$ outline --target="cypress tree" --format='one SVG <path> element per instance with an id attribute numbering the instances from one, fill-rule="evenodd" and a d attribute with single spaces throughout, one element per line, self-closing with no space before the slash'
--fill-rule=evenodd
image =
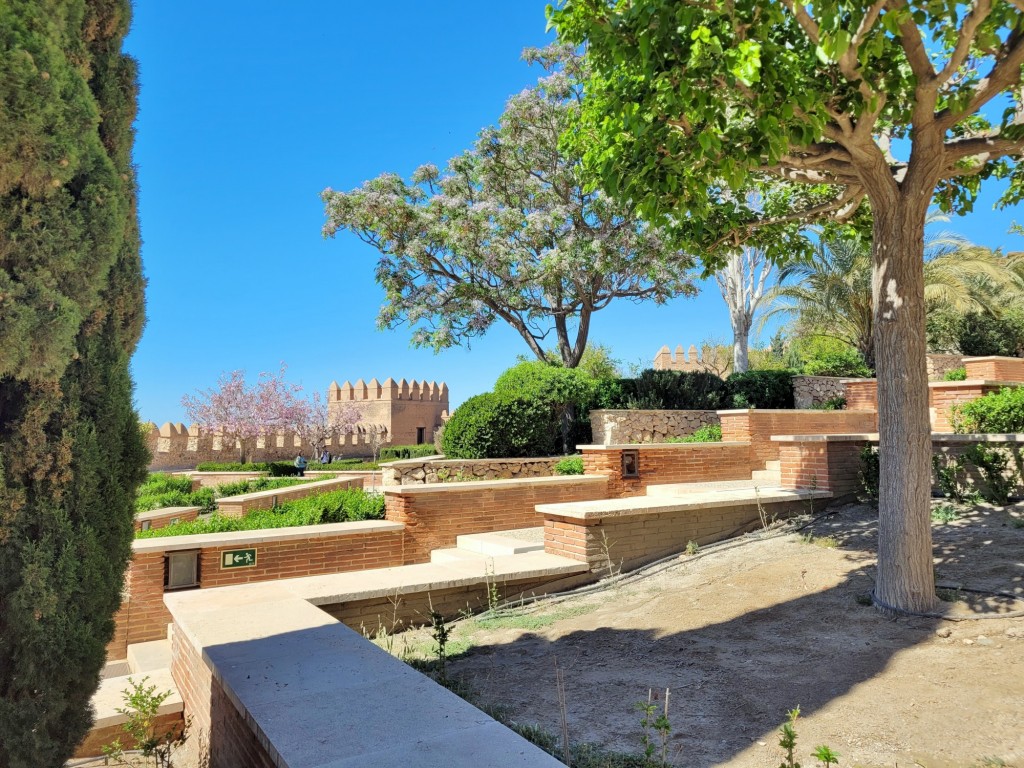
<path id="1" fill-rule="evenodd" d="M 131 162 L 137 87 L 136 64 L 120 50 L 131 18 L 128 0 L 1 0 L 0 5 L 0 766 L 58 766 L 69 757 L 91 724 L 90 698 L 98 684 L 130 554 L 134 494 L 148 460 L 134 409 L 128 363 L 145 321 L 134 173 Z"/>

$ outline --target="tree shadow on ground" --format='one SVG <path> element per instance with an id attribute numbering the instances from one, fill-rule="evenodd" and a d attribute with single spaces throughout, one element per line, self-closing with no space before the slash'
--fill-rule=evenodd
<path id="1" fill-rule="evenodd" d="M 738 759 L 752 765 L 749 750 L 759 742 L 776 743 L 775 732 L 789 710 L 798 705 L 806 716 L 833 706 L 846 695 L 885 671 L 902 652 L 934 637 L 936 629 L 948 623 L 936 618 L 889 618 L 863 603 L 873 586 L 877 524 L 869 508 L 852 505 L 807 527 L 803 541 L 793 536 L 786 546 L 834 548 L 837 559 L 826 560 L 832 572 L 803 569 L 798 555 L 762 568 L 737 563 L 734 571 L 720 576 L 712 589 L 672 588 L 671 582 L 648 598 L 625 602 L 627 615 L 608 617 L 598 608 L 591 627 L 560 634 L 523 633 L 509 642 L 475 647 L 453 665 L 454 675 L 464 675 L 471 688 L 483 692 L 483 704 L 505 704 L 523 720 L 557 732 L 559 706 L 554 679 L 555 662 L 564 673 L 568 718 L 577 738 L 618 749 L 638 747 L 636 701 L 646 699 L 648 690 L 671 689 L 674 741 L 683 751 L 676 765 L 725 765 Z M 975 512 L 958 527 L 935 531 L 935 548 L 940 578 L 960 579 L 980 588 L 1021 591 L 1024 568 L 1016 557 L 990 556 L 992 527 L 1007 524 L 1006 513 L 984 510 Z M 957 612 L 1002 613 L 1021 604 L 980 600 L 954 605 Z M 900 691 L 889 691 L 892 698 L 876 704 L 892 710 L 899 734 Z M 810 733 L 819 740 L 806 742 L 804 756 L 830 735 Z M 928 680 L 920 685 L 931 696 Z"/>

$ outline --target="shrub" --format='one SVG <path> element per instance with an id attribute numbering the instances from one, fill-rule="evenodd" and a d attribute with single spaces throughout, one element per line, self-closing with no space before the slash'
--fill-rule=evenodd
<path id="1" fill-rule="evenodd" d="M 379 461 L 383 462 L 391 460 L 400 460 L 430 456 L 435 455 L 436 451 L 435 446 L 431 443 L 423 443 L 425 444 L 390 446 L 381 448 L 379 454 Z"/>
<path id="2" fill-rule="evenodd" d="M 812 406 L 812 409 L 817 410 L 823 410 L 828 411 L 841 410 L 845 408 L 847 403 L 846 397 L 841 395 L 829 398 L 818 404 Z"/>
<path id="3" fill-rule="evenodd" d="M 879 496 L 880 459 L 878 450 L 871 445 L 867 445 L 861 451 L 860 456 L 861 466 L 859 477 L 861 486 L 867 498 L 876 502 Z"/>
<path id="4" fill-rule="evenodd" d="M 716 424 L 709 424 L 700 427 L 693 434 L 683 437 L 676 437 L 668 439 L 666 442 L 673 443 L 697 443 L 718 442 L 722 442 L 722 430 L 720 425 Z"/>
<path id="5" fill-rule="evenodd" d="M 788 409 L 794 408 L 793 373 L 787 370 L 751 370 L 746 372 L 731 374 L 726 381 L 731 397 L 731 406 L 737 408 Z"/>
<path id="6" fill-rule="evenodd" d="M 267 490 L 289 487 L 316 481 L 325 478 L 278 478 L 260 477 L 216 486 L 215 491 L 216 496 L 220 498 Z"/>
<path id="7" fill-rule="evenodd" d="M 945 373 L 943 377 L 943 381 L 965 381 L 967 376 L 966 367 L 962 366 L 950 370 Z"/>
<path id="8" fill-rule="evenodd" d="M 646 409 L 717 410 L 730 405 L 729 388 L 723 380 L 714 374 L 703 372 L 687 372 L 647 369 L 636 378 L 619 380 L 619 401 L 612 407 Z"/>
<path id="9" fill-rule="evenodd" d="M 485 393 L 468 399 L 456 409 L 447 423 L 443 438 L 444 454 L 450 458 L 480 459 L 485 458 L 506 458 L 553 455 L 555 445 L 555 431 L 551 410 L 545 403 L 513 396 Z"/>
<path id="10" fill-rule="evenodd" d="M 1024 386 L 1014 388 L 1004 388 L 998 392 L 989 394 L 964 404 L 953 406 L 951 419 L 955 433 L 1015 433 L 1024 432 Z"/>
<path id="11" fill-rule="evenodd" d="M 204 520 L 186 521 L 162 528 L 136 532 L 136 538 L 145 538 L 252 530 L 322 524 L 371 519 L 384 519 L 384 500 L 382 496 L 368 493 L 360 489 L 344 489 L 284 503 L 275 509 L 254 511 L 241 518 L 225 517 L 215 514 Z"/>
<path id="12" fill-rule="evenodd" d="M 318 462 L 309 462 L 305 471 L 345 471 L 374 470 L 379 469 L 379 463 L 373 462 L 363 458 L 351 458 L 347 459 L 338 460 L 325 464 Z"/>
<path id="13" fill-rule="evenodd" d="M 580 475 L 584 474 L 584 466 L 582 457 L 574 456 L 560 460 L 554 467 L 555 474 L 560 475 Z"/>
<path id="14" fill-rule="evenodd" d="M 270 477 L 288 477 L 297 476 L 299 473 L 299 469 L 289 462 L 274 462 L 269 465 L 269 473 Z"/>
<path id="15" fill-rule="evenodd" d="M 968 313 L 960 317 L 955 326 L 954 331 L 957 345 L 961 353 L 967 356 L 987 356 L 992 355 L 1015 356 L 1024 344 L 1024 336 L 1019 319 L 1011 313 L 1004 317 L 995 317 L 986 313 Z"/>
<path id="16" fill-rule="evenodd" d="M 584 370 L 538 361 L 523 361 L 503 372 L 495 382 L 494 393 L 499 396 L 521 398 L 543 404 L 550 410 L 552 427 L 557 431 L 563 452 L 568 452 L 574 444 L 591 440 L 588 412 L 595 404 L 598 380 Z"/>
<path id="17" fill-rule="evenodd" d="M 196 471 L 205 472 L 238 472 L 247 471 L 270 472 L 270 462 L 250 462 L 246 463 L 234 462 L 203 462 L 196 465 Z"/>
<path id="18" fill-rule="evenodd" d="M 984 480 L 984 484 L 979 490 L 980 495 L 986 501 L 997 506 L 1004 506 L 1008 504 L 1011 493 L 1017 485 L 1017 472 L 1008 472 L 1010 465 L 1010 458 L 1005 452 L 997 448 L 979 444 L 971 445 L 965 452 L 964 458 L 977 467 Z"/>
<path id="19" fill-rule="evenodd" d="M 135 502 L 135 512 L 143 512 L 165 507 L 184 506 L 197 506 L 206 512 L 215 508 L 213 488 L 201 488 L 193 492 L 191 479 L 187 476 L 152 473 L 144 484 L 139 488 Z"/>
<path id="20" fill-rule="evenodd" d="M 852 348 L 842 350 L 830 351 L 819 354 L 809 359 L 804 363 L 803 370 L 804 375 L 843 377 L 871 377 L 873 372 L 858 352 Z"/>

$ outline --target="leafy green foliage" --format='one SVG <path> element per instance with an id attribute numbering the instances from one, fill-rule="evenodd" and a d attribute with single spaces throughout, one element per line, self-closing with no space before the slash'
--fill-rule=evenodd
<path id="1" fill-rule="evenodd" d="M 588 413 L 596 398 L 598 381 L 581 368 L 570 368 L 538 361 L 524 361 L 503 372 L 498 378 L 494 387 L 495 394 L 505 397 L 518 397 L 545 405 L 550 411 L 550 423 L 554 431 L 559 434 L 562 452 L 569 452 L 576 443 L 589 442 L 591 437 Z"/>
<path id="2" fill-rule="evenodd" d="M 432 442 L 416 445 L 400 445 L 381 447 L 379 455 L 379 461 L 383 462 L 431 456 L 437 452 Z"/>
<path id="3" fill-rule="evenodd" d="M 715 410 L 730 406 L 729 388 L 720 377 L 704 372 L 687 372 L 647 369 L 636 378 L 619 380 L 618 402 L 611 407 L 649 409 Z"/>
<path id="4" fill-rule="evenodd" d="M 132 150 L 136 95 L 136 64 L 121 51 L 131 12 L 127 0 L 0 3 L 0 475 L 0 765 L 18 768 L 63 764 L 93 722 L 90 704 L 114 629 L 113 616 L 121 602 L 124 572 L 130 556 L 135 493 L 149 461 L 133 407 L 129 360 L 143 328 L 144 306 Z"/>
<path id="5" fill-rule="evenodd" d="M 377 320 L 381 327 L 394 327 L 407 321 L 413 328 L 413 344 L 440 350 L 480 337 L 498 320 L 509 324 L 524 340 L 538 360 L 548 359 L 542 344 L 554 336 L 560 362 L 571 368 L 579 363 L 586 347 L 592 314 L 619 299 L 663 301 L 695 291 L 689 274 L 693 258 L 668 244 L 661 230 L 637 219 L 630 205 L 612 201 L 604 192 L 586 186 L 579 152 L 561 149 L 560 138 L 577 117 L 586 65 L 570 46 L 525 52 L 525 57 L 542 65 L 550 73 L 536 86 L 510 98 L 498 126 L 485 129 L 472 149 L 450 160 L 444 171 L 430 164 L 417 169 L 409 182 L 387 173 L 349 192 L 324 191 L 326 237 L 347 229 L 381 253 L 376 276 L 387 295 Z"/>
<path id="6" fill-rule="evenodd" d="M 1018 477 L 1016 471 L 1011 471 L 1010 457 L 1002 449 L 982 444 L 976 444 L 968 447 L 964 454 L 964 459 L 978 468 L 984 482 L 978 491 L 984 500 L 996 506 L 1005 506 L 1009 503 L 1010 495 L 1016 487 Z"/>
<path id="7" fill-rule="evenodd" d="M 812 409 L 817 410 L 825 410 L 827 411 L 842 410 L 846 407 L 847 401 L 846 397 L 841 395 L 832 397 L 812 406 Z"/>
<path id="8" fill-rule="evenodd" d="M 943 377 L 943 381 L 965 381 L 967 377 L 966 368 L 964 365 L 950 370 L 945 373 Z"/>
<path id="9" fill-rule="evenodd" d="M 203 472 L 270 472 L 276 467 L 278 472 L 282 474 L 294 473 L 294 466 L 289 462 L 281 462 L 204 462 L 197 464 L 196 471 Z"/>
<path id="10" fill-rule="evenodd" d="M 790 409 L 794 407 L 793 374 L 788 370 L 751 370 L 744 373 L 733 373 L 725 380 L 731 393 L 732 408 Z"/>
<path id="11" fill-rule="evenodd" d="M 492 393 L 485 393 L 468 399 L 454 411 L 446 426 L 443 437 L 443 449 L 446 457 L 471 459 L 546 456 L 555 453 L 555 430 L 549 405 L 542 401 Z"/>
<path id="12" fill-rule="evenodd" d="M 215 487 L 202 487 L 192 491 L 192 480 L 186 475 L 178 476 L 161 473 L 152 473 L 146 483 L 140 486 L 135 506 L 137 513 L 161 508 L 179 506 L 199 506 L 202 512 L 212 512 L 216 507 L 216 499 L 260 491 L 286 487 L 315 481 L 322 478 L 276 478 L 260 477 L 222 484 Z"/>
<path id="13" fill-rule="evenodd" d="M 877 501 L 879 494 L 880 464 L 879 452 L 877 448 L 867 444 L 860 453 L 861 468 L 859 474 L 860 486 L 869 500 Z"/>
<path id="14" fill-rule="evenodd" d="M 858 352 L 852 349 L 848 349 L 843 351 L 826 353 L 808 360 L 802 369 L 805 375 L 820 376 L 863 378 L 871 377 L 873 372 Z"/>
<path id="15" fill-rule="evenodd" d="M 720 424 L 708 424 L 700 427 L 690 435 L 682 437 L 674 437 L 665 441 L 669 443 L 697 443 L 722 442 L 722 430 Z"/>
<path id="16" fill-rule="evenodd" d="M 368 493 L 360 489 L 344 489 L 287 502 L 274 509 L 253 511 L 240 518 L 222 516 L 215 514 L 204 520 L 186 521 L 160 528 L 136 532 L 137 538 L 146 538 L 254 530 L 333 523 L 384 518 L 384 500 L 382 496 Z"/>
<path id="17" fill-rule="evenodd" d="M 933 453 L 932 460 L 932 467 L 939 490 L 943 497 L 950 498 L 959 503 L 974 503 L 981 497 L 965 482 L 961 482 L 961 478 L 965 478 L 966 462 L 963 456 L 953 456 L 949 457 Z"/>
<path id="18" fill-rule="evenodd" d="M 955 433 L 1024 433 L 1024 387 L 1008 387 L 963 404 L 953 406 L 951 419 Z"/>
<path id="19" fill-rule="evenodd" d="M 576 456 L 572 456 L 561 460 L 555 464 L 554 469 L 555 474 L 560 475 L 583 475 L 585 470 L 582 457 Z"/>
<path id="20" fill-rule="evenodd" d="M 955 338 L 958 350 L 966 356 L 1018 356 L 1024 349 L 1024 326 L 1019 315 L 1011 314 L 1005 317 L 999 317 L 979 312 L 972 312 L 960 316 L 954 328 Z"/>
<path id="21" fill-rule="evenodd" d="M 959 510 L 952 504 L 945 503 L 937 506 L 932 510 L 931 517 L 934 522 L 945 524 L 955 521 L 961 517 Z"/>
<path id="22" fill-rule="evenodd" d="M 157 693 L 157 685 L 147 686 L 148 676 L 137 681 L 129 676 L 128 681 L 131 687 L 122 691 L 124 705 L 116 710 L 128 719 L 121 727 L 129 739 L 128 750 L 138 750 L 144 758 L 153 758 L 159 768 L 171 768 L 172 752 L 187 741 L 190 721 L 182 725 L 174 724 L 168 731 L 157 727 L 160 706 L 174 693 L 169 690 Z M 119 736 L 112 744 L 102 746 L 103 753 L 107 760 L 115 760 L 114 765 L 131 766 L 136 762 L 124 754 L 124 747 Z"/>

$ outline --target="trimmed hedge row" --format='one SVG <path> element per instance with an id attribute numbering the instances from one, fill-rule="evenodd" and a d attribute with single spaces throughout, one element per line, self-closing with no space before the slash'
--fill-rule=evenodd
<path id="1" fill-rule="evenodd" d="M 1006 388 L 960 405 L 953 406 L 952 419 L 954 431 L 960 433 L 1024 433 L 1024 387 Z"/>

